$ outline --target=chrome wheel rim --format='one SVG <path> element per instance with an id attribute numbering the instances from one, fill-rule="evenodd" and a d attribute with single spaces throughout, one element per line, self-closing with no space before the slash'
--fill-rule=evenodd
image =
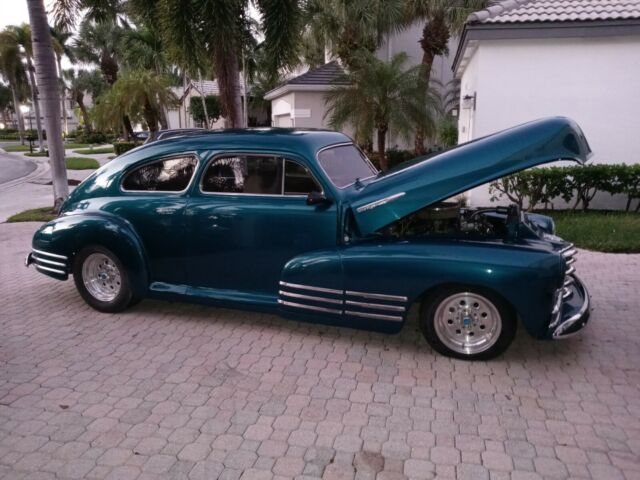
<path id="1" fill-rule="evenodd" d="M 118 295 L 121 288 L 121 277 L 120 270 L 112 259 L 101 253 L 93 253 L 86 258 L 82 267 L 82 277 L 84 285 L 89 294 L 97 300 L 104 302 L 112 302 Z"/>
<path id="2" fill-rule="evenodd" d="M 477 354 L 486 351 L 496 343 L 501 333 L 502 323 L 501 317 L 495 305 L 484 296 L 470 292 L 459 292 L 444 299 L 437 307 L 434 318 L 434 325 L 437 336 L 444 345 L 457 353 L 469 355 Z"/>

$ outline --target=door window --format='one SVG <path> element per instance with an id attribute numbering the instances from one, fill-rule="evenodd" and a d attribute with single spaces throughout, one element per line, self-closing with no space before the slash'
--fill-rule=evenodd
<path id="1" fill-rule="evenodd" d="M 207 193 L 227 193 L 269 195 L 305 195 L 315 190 L 320 191 L 320 187 L 307 169 L 296 162 L 273 156 L 240 155 L 219 157 L 212 161 L 207 168 L 203 176 L 201 190 Z"/>
<path id="2" fill-rule="evenodd" d="M 176 157 L 162 160 L 147 164 L 140 167 L 127 174 L 122 183 L 123 190 L 128 191 L 149 191 L 172 192 L 181 192 L 186 190 L 193 176 L 197 162 L 196 158 L 192 156 Z"/>

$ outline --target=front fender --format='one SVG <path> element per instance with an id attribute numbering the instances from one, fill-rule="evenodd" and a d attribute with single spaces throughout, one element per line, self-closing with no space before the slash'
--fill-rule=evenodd
<path id="1" fill-rule="evenodd" d="M 547 332 L 552 306 L 554 292 L 563 284 L 563 262 L 559 254 L 537 248 L 500 243 L 440 240 L 431 242 L 410 242 L 368 243 L 344 248 L 341 252 L 346 288 L 365 292 L 376 291 L 391 295 L 406 296 L 410 304 L 421 301 L 426 293 L 445 285 L 458 284 L 488 288 L 501 296 L 516 310 L 528 332 L 535 337 L 543 337 Z"/>
<path id="2" fill-rule="evenodd" d="M 132 226 L 124 219 L 105 212 L 93 212 L 71 215 L 63 215 L 41 226 L 34 235 L 32 242 L 33 249 L 39 251 L 67 257 L 66 276 L 50 275 L 55 278 L 66 279 L 71 272 L 75 255 L 83 248 L 89 245 L 98 244 L 112 251 L 127 268 L 133 288 L 137 295 L 145 295 L 148 285 L 148 270 L 146 262 L 146 257 L 142 243 Z"/>

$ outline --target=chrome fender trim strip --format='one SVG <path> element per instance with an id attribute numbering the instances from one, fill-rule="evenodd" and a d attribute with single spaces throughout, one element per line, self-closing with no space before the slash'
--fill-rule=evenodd
<path id="1" fill-rule="evenodd" d="M 346 295 L 359 297 L 372 299 L 392 301 L 401 302 L 405 302 L 409 299 L 404 296 L 399 296 L 383 294 L 353 291 L 345 291 Z"/>
<path id="2" fill-rule="evenodd" d="M 38 270 L 43 270 L 63 275 L 67 275 L 67 272 L 62 270 L 46 267 L 41 265 L 35 264 L 35 268 Z"/>
<path id="3" fill-rule="evenodd" d="M 359 307 L 375 309 L 393 311 L 402 312 L 406 311 L 404 306 L 389 305 L 383 304 L 362 302 L 347 300 L 346 303 L 348 305 Z"/>
<path id="4" fill-rule="evenodd" d="M 68 257 L 63 255 L 55 254 L 40 250 L 36 249 L 31 250 L 37 254 L 48 256 L 54 258 L 62 259 L 64 260 L 68 260 Z"/>
<path id="5" fill-rule="evenodd" d="M 343 301 L 339 299 L 328 298 L 309 295 L 300 294 L 286 291 L 280 290 L 278 295 L 290 297 L 298 299 L 309 300 L 313 301 L 330 303 L 339 305 L 343 305 Z"/>
<path id="6" fill-rule="evenodd" d="M 343 294 L 343 290 L 338 290 L 320 287 L 311 286 L 307 285 L 291 283 L 280 281 L 279 284 L 284 287 L 306 290 L 328 293 L 339 295 Z"/>
<path id="7" fill-rule="evenodd" d="M 293 302 L 286 301 L 278 298 L 278 303 L 282 305 L 291 307 L 311 310 L 316 311 L 341 315 L 343 312 L 342 310 L 332 309 L 328 308 L 302 304 Z"/>
<path id="8" fill-rule="evenodd" d="M 403 321 L 403 317 L 399 316 L 386 315 L 369 313 L 359 312 L 346 310 L 348 311 L 343 312 L 347 315 L 350 315 L 360 317 L 371 318 L 381 320 L 399 321 Z"/>

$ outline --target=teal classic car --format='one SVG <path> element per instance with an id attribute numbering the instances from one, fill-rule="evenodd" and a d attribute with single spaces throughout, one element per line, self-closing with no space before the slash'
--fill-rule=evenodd
<path id="1" fill-rule="evenodd" d="M 87 304 L 102 312 L 118 312 L 147 297 L 191 301 L 270 312 L 302 320 L 389 332 L 400 331 L 412 306 L 419 308 L 419 322 L 429 345 L 443 354 L 466 359 L 488 359 L 504 351 L 513 339 L 519 322 L 534 338 L 555 339 L 570 335 L 585 326 L 589 315 L 589 294 L 575 273 L 576 249 L 555 235 L 550 217 L 524 213 L 517 207 L 467 208 L 443 201 L 471 188 L 523 169 L 561 159 L 585 162 L 591 151 L 579 127 L 567 118 L 551 118 L 532 122 L 462 145 L 428 159 L 418 159 L 381 174 L 347 136 L 337 132 L 287 129 L 230 130 L 192 133 L 146 144 L 110 161 L 78 186 L 65 203 L 60 216 L 36 231 L 26 263 L 46 275 L 64 281 L 72 274 L 77 288 Z"/>

